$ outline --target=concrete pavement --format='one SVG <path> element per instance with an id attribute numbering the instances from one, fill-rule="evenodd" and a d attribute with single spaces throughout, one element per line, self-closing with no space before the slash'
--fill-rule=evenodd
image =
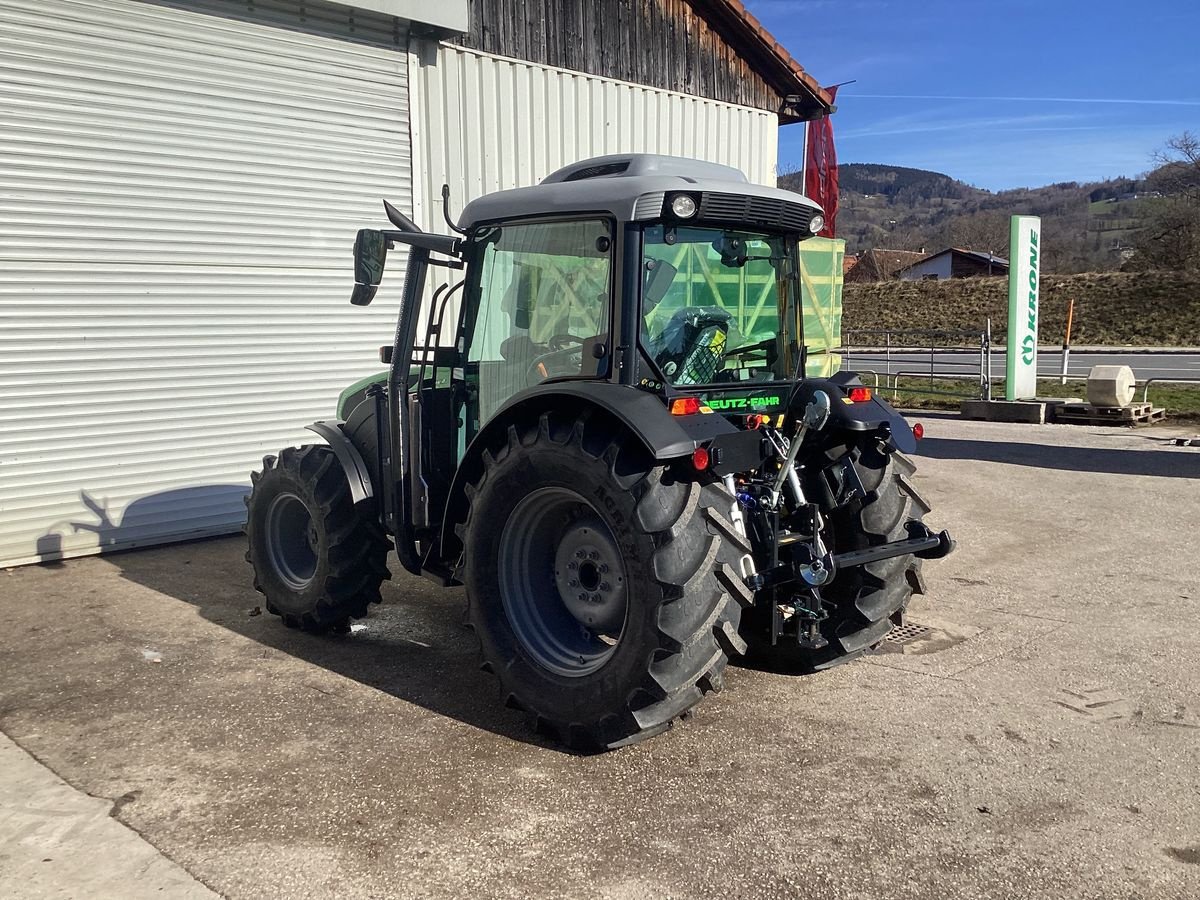
<path id="1" fill-rule="evenodd" d="M 1195 431 L 1000 425 L 923 416 L 928 435 L 915 484 L 936 506 L 930 523 L 953 530 L 959 551 L 925 568 L 929 593 L 913 602 L 912 619 L 928 630 L 886 652 L 811 678 L 731 668 L 725 691 L 702 704 L 693 719 L 642 745 L 595 757 L 567 754 L 530 733 L 517 713 L 499 708 L 493 679 L 479 671 L 470 635 L 459 625 L 462 596 L 399 576 L 385 590 L 385 603 L 348 636 L 318 637 L 292 632 L 262 612 L 236 538 L 0 572 L 0 727 L 70 782 L 97 797 L 134 797 L 114 814 L 211 887 L 230 898 L 286 897 L 911 898 L 1142 898 L 1190 900 L 1200 895 L 1200 633 L 1200 449 L 1169 447 L 1166 437 Z"/>
<path id="2" fill-rule="evenodd" d="M 54 898 L 87 898 L 93 900 L 217 900 L 218 896 L 113 816 L 120 806 L 136 800 L 136 793 L 124 795 L 115 802 L 88 796 L 69 785 L 0 733 L 0 893 L 9 900 L 50 900 Z"/>

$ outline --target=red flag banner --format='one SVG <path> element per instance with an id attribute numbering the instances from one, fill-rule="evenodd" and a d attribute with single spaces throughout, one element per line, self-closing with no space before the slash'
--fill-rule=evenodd
<path id="1" fill-rule="evenodd" d="M 825 237 L 835 237 L 835 221 L 838 209 L 838 174 L 832 122 L 829 115 L 807 123 L 805 173 L 805 192 L 808 197 L 820 205 L 824 211 L 825 227 L 819 234 Z M 827 89 L 832 100 L 836 98 L 837 87 Z"/>

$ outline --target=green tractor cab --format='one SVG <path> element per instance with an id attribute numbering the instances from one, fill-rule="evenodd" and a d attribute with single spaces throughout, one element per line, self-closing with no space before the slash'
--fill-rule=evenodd
<path id="1" fill-rule="evenodd" d="M 341 629 L 379 600 L 390 548 L 407 571 L 466 588 L 469 622 L 506 701 L 572 746 L 611 749 L 658 733 L 721 685 L 728 658 L 749 653 L 767 665 L 820 669 L 853 658 L 881 642 L 920 585 L 920 563 L 949 553 L 953 542 L 922 524 L 928 505 L 912 486 L 914 435 L 904 420 L 849 372 L 818 380 L 805 377 L 798 246 L 822 228 L 821 209 L 800 194 L 750 184 L 734 169 L 693 160 L 632 154 L 587 160 L 555 172 L 540 184 L 471 201 L 448 236 L 425 233 L 385 202 L 393 230 L 362 230 L 356 239 L 354 304 L 372 302 L 392 249 L 407 248 L 406 274 L 395 341 L 380 352 L 388 372 L 350 386 L 339 399 L 337 419 L 309 426 L 327 443 L 283 450 L 254 475 L 247 530 L 256 586 L 287 624 L 312 630 Z M 462 279 L 425 294 L 426 282 L 437 269 L 459 272 Z"/>

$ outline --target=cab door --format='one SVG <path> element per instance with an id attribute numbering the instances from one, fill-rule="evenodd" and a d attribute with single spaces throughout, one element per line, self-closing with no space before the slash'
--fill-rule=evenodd
<path id="1" fill-rule="evenodd" d="M 613 221 L 602 217 L 577 217 L 569 219 L 514 222 L 478 227 L 469 239 L 468 273 L 459 348 L 467 387 L 466 442 L 515 394 L 549 380 L 603 378 L 609 375 L 613 285 Z"/>

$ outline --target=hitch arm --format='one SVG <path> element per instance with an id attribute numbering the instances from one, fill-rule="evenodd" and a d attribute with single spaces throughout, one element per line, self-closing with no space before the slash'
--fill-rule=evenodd
<path id="1" fill-rule="evenodd" d="M 779 586 L 800 580 L 814 588 L 829 581 L 841 570 L 906 555 L 929 559 L 945 558 L 956 545 L 946 530 L 935 533 L 922 523 L 913 520 L 909 525 L 911 537 L 863 549 L 824 556 L 806 565 L 802 563 L 780 563 L 746 577 L 743 582 L 753 591 L 757 592 L 765 588 Z"/>
<path id="2" fill-rule="evenodd" d="M 837 554 L 832 557 L 835 567 L 839 569 L 866 564 L 905 555 L 914 555 L 924 558 L 933 559 L 945 557 L 954 549 L 954 542 L 946 530 L 936 534 L 922 524 L 918 527 L 926 533 L 864 549 Z"/>

